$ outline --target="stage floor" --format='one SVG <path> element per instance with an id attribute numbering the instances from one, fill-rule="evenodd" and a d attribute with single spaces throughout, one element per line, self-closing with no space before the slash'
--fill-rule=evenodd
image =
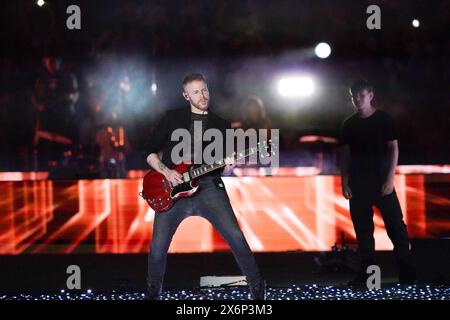
<path id="1" fill-rule="evenodd" d="M 448 278 L 448 254 L 443 250 L 445 246 L 441 243 L 442 250 L 434 252 L 428 248 L 439 246 L 438 240 L 422 241 L 413 243 L 413 254 L 418 273 L 418 283 L 413 286 L 397 286 L 397 270 L 394 257 L 392 252 L 376 252 L 376 259 L 381 271 L 381 289 L 372 291 L 349 287 L 344 285 L 355 276 L 354 253 L 309 252 L 261 253 L 254 254 L 261 272 L 268 285 L 267 298 L 273 300 L 296 300 L 397 299 L 429 299 L 450 300 L 450 282 Z M 0 300 L 143 300 L 144 296 L 147 271 L 147 254 L 129 255 L 81 255 L 0 255 Z M 232 254 L 228 252 L 210 254 L 169 254 L 164 282 L 163 300 L 186 299 L 194 300 L 241 299 L 248 299 L 248 287 L 236 287 L 235 289 L 200 291 L 200 280 L 201 276 L 239 276 L 241 273 Z M 68 290 L 67 281 L 70 275 L 66 269 L 72 265 L 80 266 L 81 274 L 81 290 Z"/>
<path id="2" fill-rule="evenodd" d="M 315 283 L 308 285 L 295 285 L 288 287 L 281 288 L 269 287 L 267 291 L 267 300 L 292 300 L 296 301 L 315 300 L 450 300 L 450 286 L 430 285 L 384 285 L 380 290 L 368 290 L 345 287 L 316 285 Z M 65 292 L 63 290 L 59 293 L 26 294 L 6 295 L 0 295 L 0 300 L 98 300 L 145 300 L 145 296 L 143 292 L 119 292 L 99 293 L 91 291 L 87 291 L 80 293 Z M 238 288 L 233 289 L 217 290 L 168 290 L 164 291 L 160 300 L 245 300 L 249 299 L 249 293 L 248 289 Z"/>

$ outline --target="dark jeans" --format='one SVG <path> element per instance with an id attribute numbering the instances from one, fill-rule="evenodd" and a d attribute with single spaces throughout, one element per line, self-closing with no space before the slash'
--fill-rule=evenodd
<path id="1" fill-rule="evenodd" d="M 205 218 L 218 230 L 230 246 L 236 260 L 242 272 L 246 276 L 248 284 L 254 284 L 261 280 L 259 271 L 252 252 L 239 226 L 225 189 L 219 189 L 213 180 L 220 178 L 212 176 L 207 176 L 199 180 L 200 187 L 196 194 L 192 197 L 179 199 L 172 208 L 165 212 L 155 213 L 152 240 L 148 257 L 148 277 L 147 281 L 148 285 L 161 286 L 165 273 L 167 252 L 169 248 L 172 238 L 179 224 L 187 217 L 197 215 Z M 192 230 L 192 235 L 195 236 L 197 230 Z"/>
<path id="2" fill-rule="evenodd" d="M 405 272 L 410 272 L 413 268 L 411 254 L 409 247 L 409 240 L 406 226 L 403 220 L 402 212 L 395 190 L 391 194 L 381 197 L 381 184 L 373 184 L 368 186 L 367 182 L 363 184 L 350 183 L 350 187 L 352 191 L 352 197 L 350 200 L 350 213 L 353 222 L 360 254 L 362 268 L 366 268 L 367 265 L 374 264 L 375 247 L 373 214 L 372 205 L 376 206 L 379 210 L 383 219 L 387 233 L 394 246 L 394 252 L 400 273 Z"/>

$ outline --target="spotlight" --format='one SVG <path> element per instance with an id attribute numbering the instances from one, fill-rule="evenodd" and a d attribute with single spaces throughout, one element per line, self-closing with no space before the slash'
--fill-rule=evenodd
<path id="1" fill-rule="evenodd" d="M 45 3 L 45 1 L 43 0 L 39 0 L 35 3 L 39 6 L 42 7 Z"/>
<path id="2" fill-rule="evenodd" d="M 413 27 L 418 28 L 420 25 L 420 23 L 418 19 L 414 19 L 412 22 Z"/>
<path id="3" fill-rule="evenodd" d="M 309 77 L 287 77 L 279 80 L 278 85 L 278 91 L 281 96 L 286 97 L 293 97 L 308 96 L 313 94 L 314 90 L 314 84 L 313 80 Z"/>
<path id="4" fill-rule="evenodd" d="M 151 92 L 152 90 L 153 95 L 155 95 L 157 90 L 157 84 L 156 83 L 152 83 L 151 88 Z"/>
<path id="5" fill-rule="evenodd" d="M 330 54 L 331 53 L 331 49 L 330 45 L 324 42 L 320 42 L 315 48 L 315 52 L 316 56 L 323 59 L 327 58 Z"/>
<path id="6" fill-rule="evenodd" d="M 126 92 L 129 92 L 131 88 L 130 82 L 128 76 L 125 76 L 122 80 L 119 85 L 120 89 Z"/>

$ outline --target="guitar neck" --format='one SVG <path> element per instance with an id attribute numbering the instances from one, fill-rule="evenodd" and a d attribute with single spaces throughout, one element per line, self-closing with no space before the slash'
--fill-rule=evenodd
<path id="1" fill-rule="evenodd" d="M 209 173 L 213 171 L 226 166 L 226 158 L 209 165 L 203 165 L 197 168 L 190 171 L 190 175 L 191 179 L 194 179 Z M 235 161 L 237 161 L 246 158 L 251 155 L 257 153 L 259 149 L 257 148 L 249 148 L 242 152 L 240 152 L 233 156 Z"/>

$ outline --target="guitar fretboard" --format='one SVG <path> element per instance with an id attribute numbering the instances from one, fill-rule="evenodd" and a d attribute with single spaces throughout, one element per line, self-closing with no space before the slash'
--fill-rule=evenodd
<path id="1" fill-rule="evenodd" d="M 193 179 L 197 178 L 203 175 L 220 168 L 226 166 L 225 160 L 226 158 L 212 164 L 206 165 L 201 165 L 203 166 L 197 168 L 190 171 L 190 178 Z M 260 151 L 261 148 L 262 147 L 258 148 L 254 147 L 256 148 L 249 148 L 242 152 L 239 152 L 233 156 L 235 161 L 237 161 L 245 158 Z"/>

